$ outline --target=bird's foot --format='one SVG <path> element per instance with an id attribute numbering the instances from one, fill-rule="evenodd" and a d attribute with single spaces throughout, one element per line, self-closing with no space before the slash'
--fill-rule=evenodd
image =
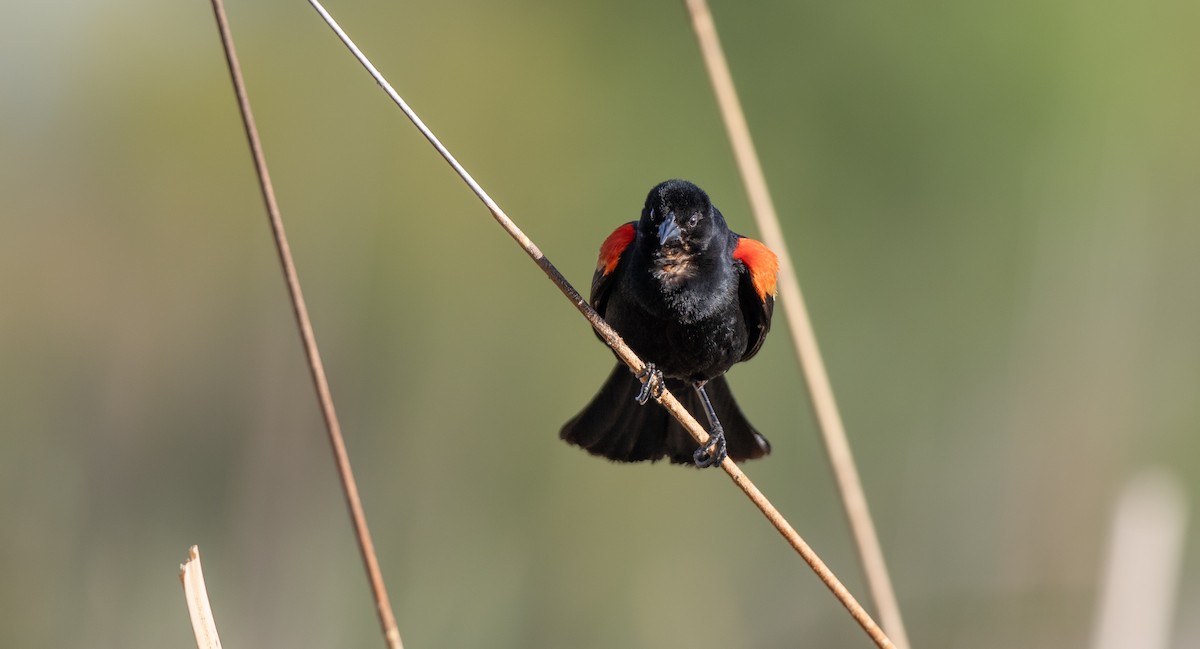
<path id="1" fill-rule="evenodd" d="M 706 445 L 696 450 L 693 457 L 696 468 L 706 468 L 712 466 L 720 465 L 727 458 L 726 441 L 723 431 L 720 427 L 716 427 L 712 432 Z"/>
<path id="2" fill-rule="evenodd" d="M 663 393 L 665 389 L 665 380 L 661 371 L 657 369 L 653 363 L 648 363 L 643 371 L 637 374 L 636 378 L 642 381 L 642 386 L 635 399 L 639 405 L 644 405 L 651 398 L 658 399 Z"/>

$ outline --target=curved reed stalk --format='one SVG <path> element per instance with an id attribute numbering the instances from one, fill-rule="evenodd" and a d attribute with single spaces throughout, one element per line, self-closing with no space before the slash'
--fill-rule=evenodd
<path id="1" fill-rule="evenodd" d="M 324 369 L 292 256 L 244 82 L 222 0 L 212 0 L 213 7 L 236 96 L 253 159 L 274 240 L 311 375 L 362 558 L 374 597 L 378 617 L 388 649 L 402 649 L 402 643 L 366 520 Z"/>
<path id="2" fill-rule="evenodd" d="M 799 284 L 733 82 L 706 0 L 685 0 L 743 181 L 764 243 L 778 254 L 780 266 L 778 281 L 781 300 L 829 462 L 834 474 L 868 585 L 884 627 L 901 649 L 906 649 L 909 645 L 900 610 L 830 382 L 800 288 Z"/>
<path id="3" fill-rule="evenodd" d="M 308 1 L 360 63 L 481 201 L 500 225 L 520 246 L 574 305 L 626 365 L 636 374 L 644 371 L 645 365 L 523 232 L 504 212 L 448 150 L 362 52 L 318 0 Z M 732 460 L 726 458 L 721 467 L 805 561 L 877 645 L 882 648 L 894 648 L 892 642 L 848 590 L 781 514 Z M 701 445 L 707 442 L 708 434 L 669 391 L 664 390 L 658 400 L 688 431 Z"/>

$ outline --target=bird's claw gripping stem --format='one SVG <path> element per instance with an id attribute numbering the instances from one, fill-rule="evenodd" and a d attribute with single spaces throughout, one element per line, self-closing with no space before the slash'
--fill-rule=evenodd
<path id="1" fill-rule="evenodd" d="M 657 369 L 653 363 L 648 363 L 643 371 L 637 374 L 636 378 L 642 381 L 642 386 L 635 399 L 639 405 L 644 405 L 651 398 L 657 399 L 661 397 L 664 391 L 665 380 L 661 371 Z"/>
<path id="2" fill-rule="evenodd" d="M 693 455 L 694 463 L 697 468 L 706 468 L 711 466 L 720 465 L 727 458 L 726 440 L 722 429 L 718 425 L 712 432 L 706 445 L 696 450 Z"/>
<path id="3" fill-rule="evenodd" d="M 710 400 L 704 388 L 706 381 L 698 381 L 692 384 L 701 400 L 710 426 L 710 435 L 706 444 L 694 452 L 693 458 L 696 468 L 704 468 L 722 464 L 727 456 L 726 440 L 723 429 Z"/>

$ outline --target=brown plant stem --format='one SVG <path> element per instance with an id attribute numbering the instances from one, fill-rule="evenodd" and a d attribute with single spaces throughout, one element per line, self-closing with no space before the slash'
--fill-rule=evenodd
<path id="1" fill-rule="evenodd" d="M 275 196 L 260 138 L 256 127 L 222 0 L 212 0 L 213 7 L 236 96 L 253 159 L 274 240 L 311 375 L 362 559 L 369 579 L 377 614 L 387 646 L 391 649 L 402 649 L 402 643 L 368 527 L 328 383 Z"/>
<path id="2" fill-rule="evenodd" d="M 780 266 L 778 281 L 781 300 L 829 462 L 835 477 L 871 595 L 879 612 L 883 626 L 901 649 L 906 649 L 909 645 L 900 610 L 834 395 L 796 275 L 724 54 L 706 0 L 685 0 L 743 181 L 764 243 L 778 254 Z"/>
<path id="3" fill-rule="evenodd" d="M 325 9 L 318 0 L 308 0 L 361 64 L 484 204 L 497 222 L 525 251 L 564 295 L 569 299 L 625 364 L 636 374 L 641 373 L 645 365 L 534 244 L 482 188 L 400 96 Z M 741 469 L 727 457 L 721 466 L 733 481 L 750 499 L 804 560 L 877 645 L 882 648 L 895 647 L 882 630 L 826 565 Z M 707 444 L 708 434 L 669 391 L 664 390 L 658 400 L 689 432 L 702 445 Z"/>
<path id="4" fill-rule="evenodd" d="M 207 592 L 197 545 L 192 545 L 188 552 L 188 557 L 180 567 L 180 578 L 189 612 L 197 649 L 222 649 Z"/>

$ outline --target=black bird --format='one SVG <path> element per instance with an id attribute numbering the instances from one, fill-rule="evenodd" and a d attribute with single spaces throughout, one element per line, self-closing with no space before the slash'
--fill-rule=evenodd
<path id="1" fill-rule="evenodd" d="M 764 244 L 732 232 L 704 190 L 685 180 L 669 180 L 654 187 L 648 194 L 639 220 L 621 225 L 603 242 L 592 284 L 590 303 L 650 367 L 645 375 L 634 377 L 620 361 L 591 402 L 563 427 L 559 437 L 592 453 L 620 462 L 653 461 L 666 457 L 672 462 L 704 467 L 721 463 L 727 455 L 736 461 L 762 457 L 770 452 L 769 442 L 752 427 L 737 405 L 723 374 L 733 365 L 757 354 L 770 327 L 778 266 L 777 258 Z M 694 440 L 664 408 L 641 405 L 665 385 L 698 420 L 710 423 L 710 440 L 706 448 L 698 448 Z"/>

